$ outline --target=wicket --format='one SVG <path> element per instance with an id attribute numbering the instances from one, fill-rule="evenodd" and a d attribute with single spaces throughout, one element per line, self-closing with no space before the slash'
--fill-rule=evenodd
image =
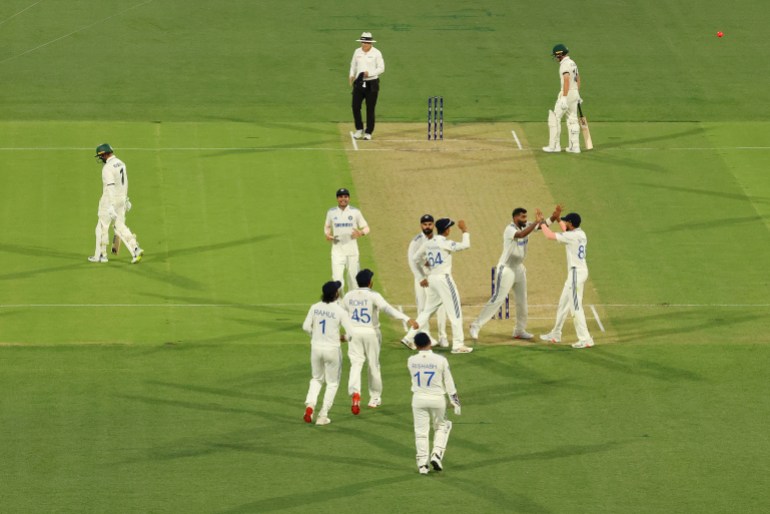
<path id="1" fill-rule="evenodd" d="M 496 268 L 492 266 L 491 271 L 491 296 L 494 297 L 496 288 L 496 280 L 495 282 L 496 274 Z M 505 319 L 510 319 L 510 314 L 509 295 L 506 295 L 505 300 Z M 498 319 L 503 319 L 503 307 L 502 304 L 497 315 Z"/>
<path id="2" fill-rule="evenodd" d="M 428 119 L 427 132 L 428 140 L 431 140 L 431 126 L 432 128 L 432 140 L 443 140 L 443 113 L 444 107 L 443 96 L 434 96 L 432 97 L 428 97 Z"/>

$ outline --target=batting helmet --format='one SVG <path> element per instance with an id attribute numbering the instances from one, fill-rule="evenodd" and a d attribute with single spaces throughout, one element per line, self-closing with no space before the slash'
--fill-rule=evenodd
<path id="1" fill-rule="evenodd" d="M 553 47 L 552 54 L 555 57 L 559 57 L 567 55 L 569 52 L 568 48 L 563 44 L 558 44 Z"/>
<path id="2" fill-rule="evenodd" d="M 109 144 L 105 143 L 100 145 L 96 148 L 96 153 L 95 157 L 97 157 L 101 156 L 105 154 L 110 154 L 114 153 L 114 152 L 112 148 Z"/>

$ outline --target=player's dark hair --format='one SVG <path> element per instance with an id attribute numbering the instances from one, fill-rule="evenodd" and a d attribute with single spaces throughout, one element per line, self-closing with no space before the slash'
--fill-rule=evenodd
<path id="1" fill-rule="evenodd" d="M 415 335 L 414 339 L 414 343 L 417 348 L 424 348 L 430 346 L 431 342 L 430 338 L 425 332 L 420 332 Z"/>
<path id="2" fill-rule="evenodd" d="M 326 294 L 326 293 L 322 294 L 321 299 L 324 303 L 331 303 L 335 301 L 336 301 L 338 295 L 336 290 L 335 292 L 330 294 Z"/>
<path id="3" fill-rule="evenodd" d="M 512 217 L 515 217 L 523 213 L 527 213 L 527 210 L 521 207 L 517 207 L 519 208 L 515 208 L 512 213 Z"/>

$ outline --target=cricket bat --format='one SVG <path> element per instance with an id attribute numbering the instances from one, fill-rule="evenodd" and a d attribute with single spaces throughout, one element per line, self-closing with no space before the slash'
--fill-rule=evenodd
<path id="1" fill-rule="evenodd" d="M 580 103 L 578 103 L 579 121 L 580 126 L 583 136 L 586 150 L 590 150 L 593 149 L 593 145 L 587 120 L 583 114 L 582 109 Z"/>
<path id="2" fill-rule="evenodd" d="M 120 249 L 121 244 L 121 240 L 117 234 L 114 234 L 112 241 L 111 253 L 115 255 L 117 255 Z"/>

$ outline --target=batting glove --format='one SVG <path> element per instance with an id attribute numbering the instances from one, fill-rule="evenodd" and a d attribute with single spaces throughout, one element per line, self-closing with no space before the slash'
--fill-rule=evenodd
<path id="1" fill-rule="evenodd" d="M 450 402 L 454 409 L 455 416 L 456 415 L 461 415 L 461 407 L 459 398 L 457 394 L 456 393 L 452 395 L 450 395 Z"/>
<path id="2" fill-rule="evenodd" d="M 126 212 L 130 211 L 132 207 L 132 204 L 128 198 L 127 197 L 125 204 L 125 208 Z"/>

